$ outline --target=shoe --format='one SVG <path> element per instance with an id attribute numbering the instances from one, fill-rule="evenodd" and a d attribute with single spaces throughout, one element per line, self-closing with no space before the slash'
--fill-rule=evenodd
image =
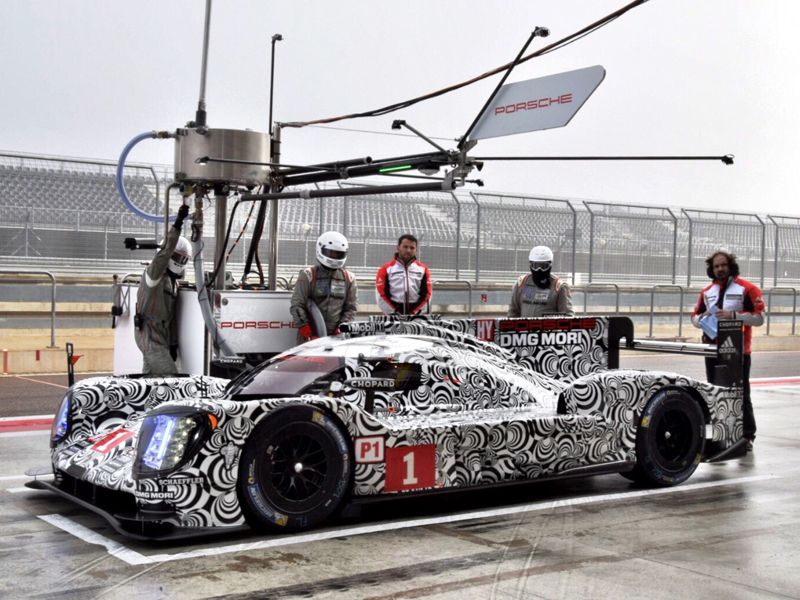
<path id="1" fill-rule="evenodd" d="M 748 438 L 746 445 L 746 452 L 753 452 L 753 440 L 749 440 Z"/>

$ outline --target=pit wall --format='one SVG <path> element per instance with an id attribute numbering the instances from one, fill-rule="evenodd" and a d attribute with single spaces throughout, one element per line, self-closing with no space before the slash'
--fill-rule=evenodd
<path id="1" fill-rule="evenodd" d="M 114 330 L 109 327 L 99 329 L 73 329 L 65 328 L 56 330 L 55 348 L 50 347 L 50 329 L 0 329 L 0 376 L 7 375 L 67 373 L 65 348 L 67 342 L 73 343 L 75 356 L 81 356 L 74 365 L 75 373 L 110 373 L 113 369 Z M 765 335 L 766 326 L 754 329 L 753 351 L 800 351 L 800 335 L 791 335 L 790 324 L 772 323 L 770 336 Z M 672 325 L 655 325 L 654 338 L 665 340 L 675 339 L 677 327 Z M 464 317 L 464 306 L 455 311 L 449 310 L 449 306 L 434 306 L 434 312 L 452 318 Z M 684 322 L 684 341 L 699 342 L 699 331 Z M 377 306 L 363 306 L 359 317 L 367 317 L 371 314 L 377 314 Z M 637 337 L 646 338 L 648 328 L 639 326 L 635 331 Z M 490 316 L 481 310 L 481 317 Z"/>

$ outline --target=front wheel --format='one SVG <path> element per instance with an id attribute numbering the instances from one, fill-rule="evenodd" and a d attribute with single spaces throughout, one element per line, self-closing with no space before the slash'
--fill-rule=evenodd
<path id="1" fill-rule="evenodd" d="M 656 393 L 646 406 L 641 416 L 636 441 L 637 463 L 633 470 L 622 475 L 637 482 L 665 487 L 680 484 L 691 476 L 702 458 L 704 446 L 704 415 L 698 403 L 685 391 L 677 389 L 665 389 Z"/>
<path id="2" fill-rule="evenodd" d="M 249 524 L 255 528 L 276 531 L 298 531 L 312 528 L 330 517 L 340 506 L 351 486 L 352 466 L 349 438 L 337 420 L 324 411 L 309 405 L 292 405 L 276 410 L 255 428 L 242 454 L 239 472 L 238 490 L 244 514 Z"/>

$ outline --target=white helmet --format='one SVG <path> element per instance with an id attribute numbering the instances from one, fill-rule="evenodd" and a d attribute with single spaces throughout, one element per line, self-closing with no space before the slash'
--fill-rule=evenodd
<path id="1" fill-rule="evenodd" d="M 529 255 L 530 269 L 544 271 L 548 270 L 552 267 L 553 253 L 549 247 L 543 246 L 536 246 L 531 249 Z"/>
<path id="2" fill-rule="evenodd" d="M 347 239 L 341 233 L 333 231 L 323 233 L 318 239 L 316 246 L 316 257 L 318 262 L 324 266 L 333 269 L 339 269 L 344 267 L 349 246 Z"/>
<path id="3" fill-rule="evenodd" d="M 192 254 L 192 250 L 191 243 L 183 236 L 179 237 L 175 248 L 168 262 L 168 270 L 177 277 L 179 278 L 183 277 L 185 266 Z"/>

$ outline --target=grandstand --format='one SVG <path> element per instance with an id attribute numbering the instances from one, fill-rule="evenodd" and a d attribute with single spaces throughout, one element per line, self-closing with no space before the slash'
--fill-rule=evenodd
<path id="1" fill-rule="evenodd" d="M 397 194 L 339 198 L 283 200 L 279 205 L 280 269 L 287 274 L 313 259 L 313 243 L 320 232 L 336 228 L 352 242 L 349 264 L 360 275 L 369 275 L 392 254 L 398 236 L 409 231 L 420 239 L 421 258 L 430 264 L 438 278 L 509 281 L 526 268 L 528 250 L 532 244 L 546 244 L 554 250 L 557 271 L 578 282 L 700 283 L 705 279 L 704 256 L 723 246 L 738 254 L 744 271 L 757 282 L 772 276 L 776 285 L 797 285 L 800 281 L 800 218 L 684 209 L 459 190 L 454 193 Z M 162 225 L 147 222 L 130 213 L 119 199 L 114 182 L 115 164 L 110 162 L 0 152 L 0 265 L 66 263 L 76 268 L 95 268 L 99 261 L 127 261 L 132 267 L 148 257 L 125 250 L 121 240 L 132 235 L 146 239 L 160 236 Z M 160 213 L 163 193 L 171 181 L 169 166 L 134 165 L 126 168 L 125 186 L 133 202 L 148 213 Z M 233 268 L 245 260 L 244 250 L 254 222 L 249 203 L 240 203 L 232 218 L 234 240 L 243 229 L 243 240 L 229 257 Z M 208 257 L 213 251 L 214 206 L 207 207 L 205 240 Z"/>

